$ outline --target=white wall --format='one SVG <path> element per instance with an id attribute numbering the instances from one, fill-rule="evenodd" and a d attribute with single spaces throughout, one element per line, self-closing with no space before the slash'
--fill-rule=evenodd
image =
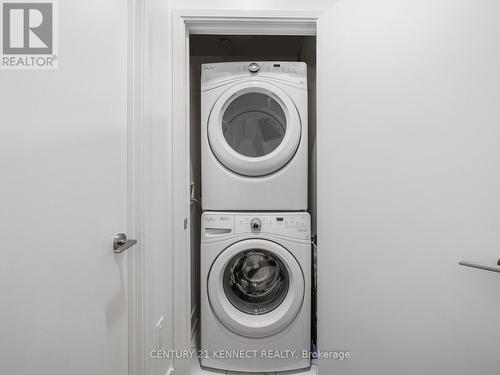
<path id="1" fill-rule="evenodd" d="M 319 36 L 318 202 L 319 214 L 318 262 L 320 322 L 319 336 L 320 350 L 350 350 L 353 358 L 343 362 L 321 361 L 326 374 L 381 375 L 404 374 L 499 374 L 500 327 L 498 323 L 500 278 L 498 274 L 458 267 L 458 260 L 466 258 L 494 265 L 500 256 L 500 30 L 498 1 L 434 0 L 407 1 L 395 0 L 345 0 L 339 2 L 321 25 Z"/>
<path id="2" fill-rule="evenodd" d="M 281 9 L 286 10 L 321 10 L 328 9 L 335 0 L 312 0 L 306 2 L 302 0 L 257 0 L 253 1 L 239 0 L 216 0 L 208 2 L 203 0 L 169 0 L 170 8 L 173 9 L 217 9 L 262 10 L 277 10 Z"/>

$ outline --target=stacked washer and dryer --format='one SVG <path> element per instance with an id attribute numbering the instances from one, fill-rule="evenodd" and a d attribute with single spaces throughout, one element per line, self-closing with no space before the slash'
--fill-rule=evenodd
<path id="1" fill-rule="evenodd" d="M 232 62 L 202 65 L 201 92 L 202 219 L 200 256 L 201 286 L 201 364 L 205 367 L 231 372 L 275 372 L 305 369 L 311 365 L 309 360 L 311 316 L 311 233 L 307 202 L 308 169 L 307 80 L 306 64 L 299 62 Z"/>

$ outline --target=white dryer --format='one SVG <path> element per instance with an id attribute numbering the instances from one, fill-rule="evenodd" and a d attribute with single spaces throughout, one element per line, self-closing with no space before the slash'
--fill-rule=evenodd
<path id="1" fill-rule="evenodd" d="M 204 210 L 307 210 L 308 157 L 307 86 L 307 68 L 304 62 L 231 62 L 225 63 L 203 64 L 201 76 L 201 123 L 202 205 Z"/>
<path id="2" fill-rule="evenodd" d="M 311 296 L 311 264 L 310 215 L 304 212 L 294 213 L 251 213 L 205 212 L 202 216 L 201 261 L 201 365 L 210 368 L 231 371 L 258 372 L 298 370 L 309 367 Z"/>

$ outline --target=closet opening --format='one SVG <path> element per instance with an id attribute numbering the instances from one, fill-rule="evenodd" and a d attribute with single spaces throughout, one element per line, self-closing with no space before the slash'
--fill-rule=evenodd
<path id="1" fill-rule="evenodd" d="M 200 350 L 201 294 L 201 285 L 208 282 L 201 274 L 200 240 L 202 236 L 202 220 L 204 197 L 202 193 L 202 143 L 207 135 L 203 129 L 201 101 L 202 81 L 202 65 L 207 64 L 235 62 L 241 64 L 242 69 L 253 69 L 249 64 L 256 63 L 260 69 L 269 66 L 273 69 L 285 69 L 288 63 L 305 63 L 304 69 L 307 73 L 307 117 L 307 143 L 307 208 L 303 210 L 289 210 L 307 212 L 310 216 L 310 243 L 311 261 L 309 271 L 302 274 L 311 279 L 307 283 L 310 296 L 310 317 L 311 351 L 315 351 L 317 339 L 316 322 L 316 198 L 316 36 L 266 35 L 193 35 L 189 36 L 189 101 L 190 191 L 190 258 L 191 344 L 193 349 Z M 256 146 L 250 143 L 246 144 L 240 133 L 228 135 L 224 133 L 226 140 L 230 137 L 242 149 L 250 155 L 260 152 L 264 154 L 279 146 L 279 137 L 285 132 L 276 124 L 285 122 L 286 115 L 272 108 L 285 100 L 278 97 L 268 98 L 254 96 L 247 99 L 254 105 L 266 104 L 272 111 L 267 119 L 259 119 L 260 124 L 272 125 L 263 134 L 264 146 Z M 276 225 L 302 222 L 302 217 L 293 215 L 285 209 L 282 216 L 273 211 L 269 213 L 269 217 Z M 237 227 L 238 223 L 230 229 L 220 225 L 209 228 L 213 235 L 222 235 L 229 233 Z M 248 110 L 242 117 L 243 127 L 249 130 L 252 114 Z M 273 263 L 272 256 L 267 258 L 272 267 L 268 269 L 286 269 L 279 259 Z M 281 302 L 280 297 L 267 302 L 266 308 L 273 310 Z M 244 304 L 235 297 L 233 302 L 237 306 L 241 305 L 246 309 L 252 309 L 254 305 Z M 192 365 L 193 369 L 200 367 L 199 360 L 197 358 Z M 231 215 L 238 214 L 237 210 L 222 209 L 217 211 L 231 211 Z M 246 218 L 237 216 L 234 220 L 244 222 Z M 269 255 L 270 250 L 259 255 L 264 258 Z M 291 289 L 283 289 L 290 294 Z M 259 222 L 254 225 L 266 225 Z M 235 261 L 235 268 L 239 264 Z"/>

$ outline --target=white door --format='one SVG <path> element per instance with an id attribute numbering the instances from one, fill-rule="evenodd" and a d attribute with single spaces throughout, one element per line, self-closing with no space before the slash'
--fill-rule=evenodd
<path id="1" fill-rule="evenodd" d="M 499 373 L 500 326 L 498 320 L 500 309 L 500 274 L 458 266 L 463 258 L 494 266 L 500 255 L 500 41 L 500 2 L 489 1 L 443 0 L 400 1 L 339 0 L 319 22 L 318 43 L 318 260 L 319 350 L 350 350 L 351 360 L 320 360 L 320 374 L 371 374 L 375 375 L 472 374 L 495 375 Z"/>
<path id="2" fill-rule="evenodd" d="M 0 373 L 24 375 L 32 374 L 73 375 L 81 374 L 124 375 L 128 373 L 128 358 L 127 259 L 133 248 L 122 254 L 115 255 L 112 248 L 113 234 L 127 230 L 127 2 L 90 0 L 82 2 L 58 1 L 59 69 L 50 71 L 0 71 L 0 231 L 1 235 L 0 290 Z"/>

